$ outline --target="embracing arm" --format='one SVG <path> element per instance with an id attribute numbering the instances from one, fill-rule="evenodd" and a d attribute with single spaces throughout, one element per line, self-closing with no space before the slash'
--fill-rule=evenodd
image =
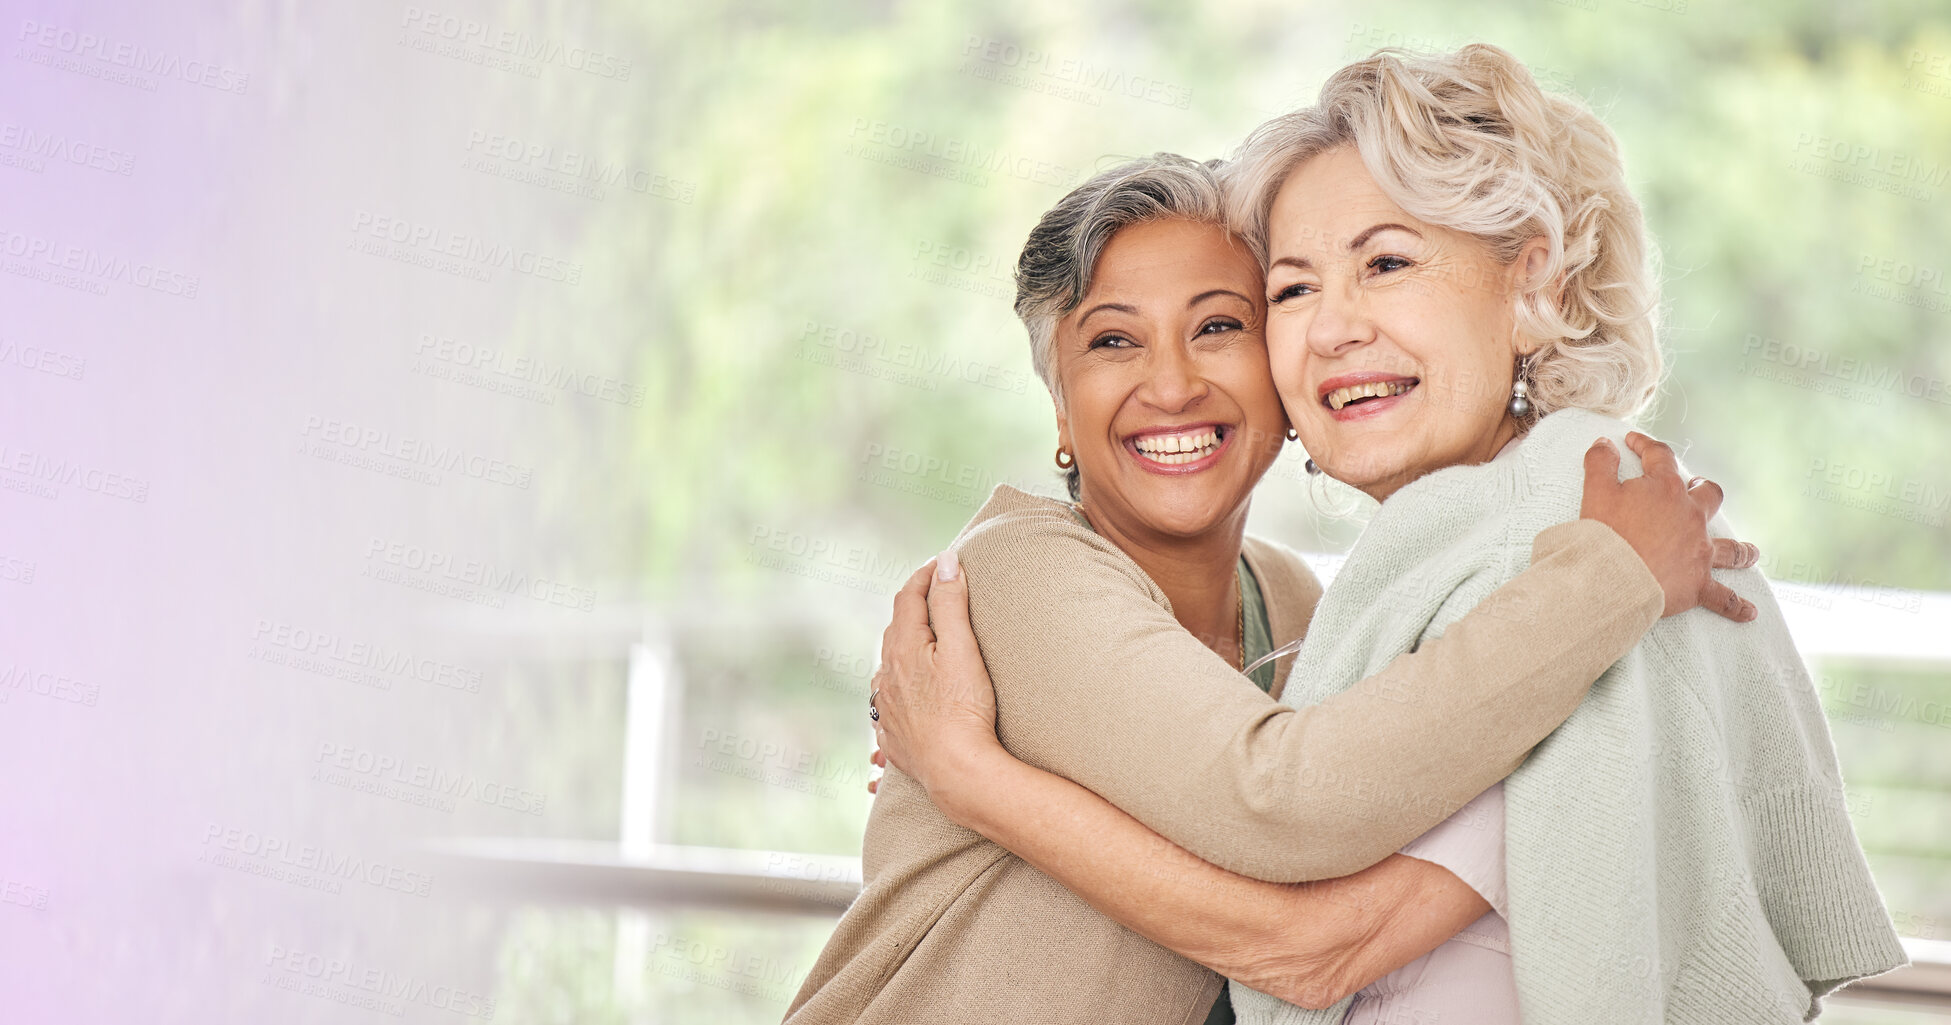
<path id="1" fill-rule="evenodd" d="M 1435 640 L 1326 702 L 1299 710 L 1274 703 L 1181 627 L 1161 604 L 1145 598 L 1116 554 L 1086 545 L 1057 546 L 1017 530 L 977 533 L 962 544 L 972 626 L 995 686 L 1000 742 L 1022 760 L 1082 784 L 1192 853 L 1231 871 L 1278 882 L 1333 878 L 1366 868 L 1424 832 L 1516 768 L 1528 751 L 1571 713 L 1592 681 L 1631 647 L 1660 614 L 1662 590 L 1629 546 L 1602 524 L 1578 521 L 1540 534 L 1534 564 Z M 921 778 L 939 804 L 962 787 L 994 790 L 991 779 L 931 771 Z M 1068 549 L 1062 563 L 1023 557 L 1010 549 L 1041 540 L 1043 550 Z"/>
<path id="2" fill-rule="evenodd" d="M 1532 565 L 1433 641 L 1323 704 L 1297 710 L 1275 704 L 1176 623 L 1149 579 L 1107 542 L 1057 514 L 985 522 L 961 541 L 970 609 L 941 620 L 945 641 L 939 659 L 928 623 L 925 575 L 903 588 L 884 644 L 881 686 L 887 688 L 884 748 L 942 804 L 959 788 L 995 790 L 990 781 L 928 764 L 958 742 L 1004 746 L 1028 763 L 1077 781 L 1205 861 L 1259 879 L 1287 882 L 1349 875 L 1386 857 L 1517 767 L 1527 751 L 1569 715 L 1597 675 L 1629 649 L 1657 617 L 1711 599 L 1705 522 L 1719 499 L 1696 503 L 1671 472 L 1619 483 L 1602 453 L 1587 463 L 1587 519 L 1552 527 L 1535 540 Z M 986 709 L 956 730 L 939 725 L 945 706 L 978 692 Z M 1630 546 L 1607 522 L 1635 537 Z"/>
<path id="3" fill-rule="evenodd" d="M 1326 1008 L 1373 981 L 1423 955 L 1490 910 L 1490 904 L 1448 870 L 1430 862 L 1397 854 L 1353 875 L 1314 883 L 1269 883 L 1232 873 L 1202 861 L 1078 784 L 1026 764 L 995 748 L 968 750 L 971 761 L 955 770 L 987 781 L 1019 803 L 1005 809 L 992 799 L 942 807 L 950 818 L 989 837 L 1128 928 L 1231 979 L 1302 1007 Z"/>

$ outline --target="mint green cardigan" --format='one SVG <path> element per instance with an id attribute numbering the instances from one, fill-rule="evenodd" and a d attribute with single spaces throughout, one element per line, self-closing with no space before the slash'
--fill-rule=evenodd
<path id="1" fill-rule="evenodd" d="M 1762 574 L 1748 570 L 1719 575 L 1760 610 L 1757 622 L 1741 626 L 1701 609 L 1661 620 L 1634 649 L 1601 677 L 1578 710 L 1505 781 L 1509 925 L 1523 1025 L 1631 1022 L 1713 1025 L 1814 1020 L 1821 997 L 1850 981 L 1898 967 L 1907 961 L 1847 817 L 1840 771 L 1816 692 Z M 1620 443 L 1624 476 L 1638 475 L 1638 461 L 1622 446 L 1627 424 L 1582 410 L 1563 410 L 1539 420 L 1508 459 L 1443 469 L 1406 486 L 1381 505 L 1321 600 L 1281 699 L 1292 707 L 1321 702 L 1440 632 L 1528 564 L 1533 536 L 1546 527 L 1577 518 L 1582 496 L 1584 452 L 1601 434 Z M 1339 1022 L 1348 1002 L 1326 1011 L 1303 1010 L 1235 983 L 1231 991 L 1242 1025 Z"/>

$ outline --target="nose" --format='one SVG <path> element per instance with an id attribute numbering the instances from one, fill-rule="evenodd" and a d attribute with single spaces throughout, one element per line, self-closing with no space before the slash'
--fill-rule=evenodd
<path id="1" fill-rule="evenodd" d="M 1350 283 L 1334 283 L 1324 288 L 1316 302 L 1306 333 L 1306 344 L 1313 354 L 1323 357 L 1345 356 L 1350 350 L 1373 341 L 1376 336 L 1375 325 L 1368 315 L 1365 302 Z"/>
<path id="2" fill-rule="evenodd" d="M 1147 375 L 1136 396 L 1141 401 L 1165 413 L 1179 413 L 1194 405 L 1211 390 L 1196 359 L 1183 342 L 1155 345 L 1151 350 Z"/>

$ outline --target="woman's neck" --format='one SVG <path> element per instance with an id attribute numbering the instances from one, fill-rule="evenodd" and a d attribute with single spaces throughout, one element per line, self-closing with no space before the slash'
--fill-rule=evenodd
<path id="1" fill-rule="evenodd" d="M 1357 488 L 1379 503 L 1385 501 L 1397 491 L 1425 475 L 1455 465 L 1478 465 L 1489 462 L 1499 455 L 1521 436 L 1517 423 L 1506 415 L 1501 418 L 1496 427 L 1487 434 L 1478 439 L 1462 457 L 1440 466 L 1420 466 L 1400 475 Z"/>
<path id="2" fill-rule="evenodd" d="M 1180 625 L 1223 658 L 1236 665 L 1241 664 L 1240 637 L 1241 610 L 1237 574 L 1247 510 L 1244 505 L 1213 528 L 1193 537 L 1168 535 L 1119 523 L 1116 517 L 1099 513 L 1086 502 L 1078 504 L 1095 531 L 1127 553 L 1164 592 Z"/>

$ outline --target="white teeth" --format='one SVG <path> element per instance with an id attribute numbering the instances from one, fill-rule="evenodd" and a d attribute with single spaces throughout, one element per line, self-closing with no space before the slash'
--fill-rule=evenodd
<path id="1" fill-rule="evenodd" d="M 1212 427 L 1189 433 L 1148 435 L 1135 439 L 1134 444 L 1148 460 L 1165 465 L 1173 465 L 1193 462 L 1212 454 L 1220 443 L 1219 432 Z"/>
<path id="2" fill-rule="evenodd" d="M 1326 398 L 1327 403 L 1332 410 L 1339 410 L 1351 402 L 1361 398 L 1393 396 L 1406 393 L 1415 383 L 1406 379 L 1385 382 L 1373 382 L 1343 387 L 1330 392 Z"/>

